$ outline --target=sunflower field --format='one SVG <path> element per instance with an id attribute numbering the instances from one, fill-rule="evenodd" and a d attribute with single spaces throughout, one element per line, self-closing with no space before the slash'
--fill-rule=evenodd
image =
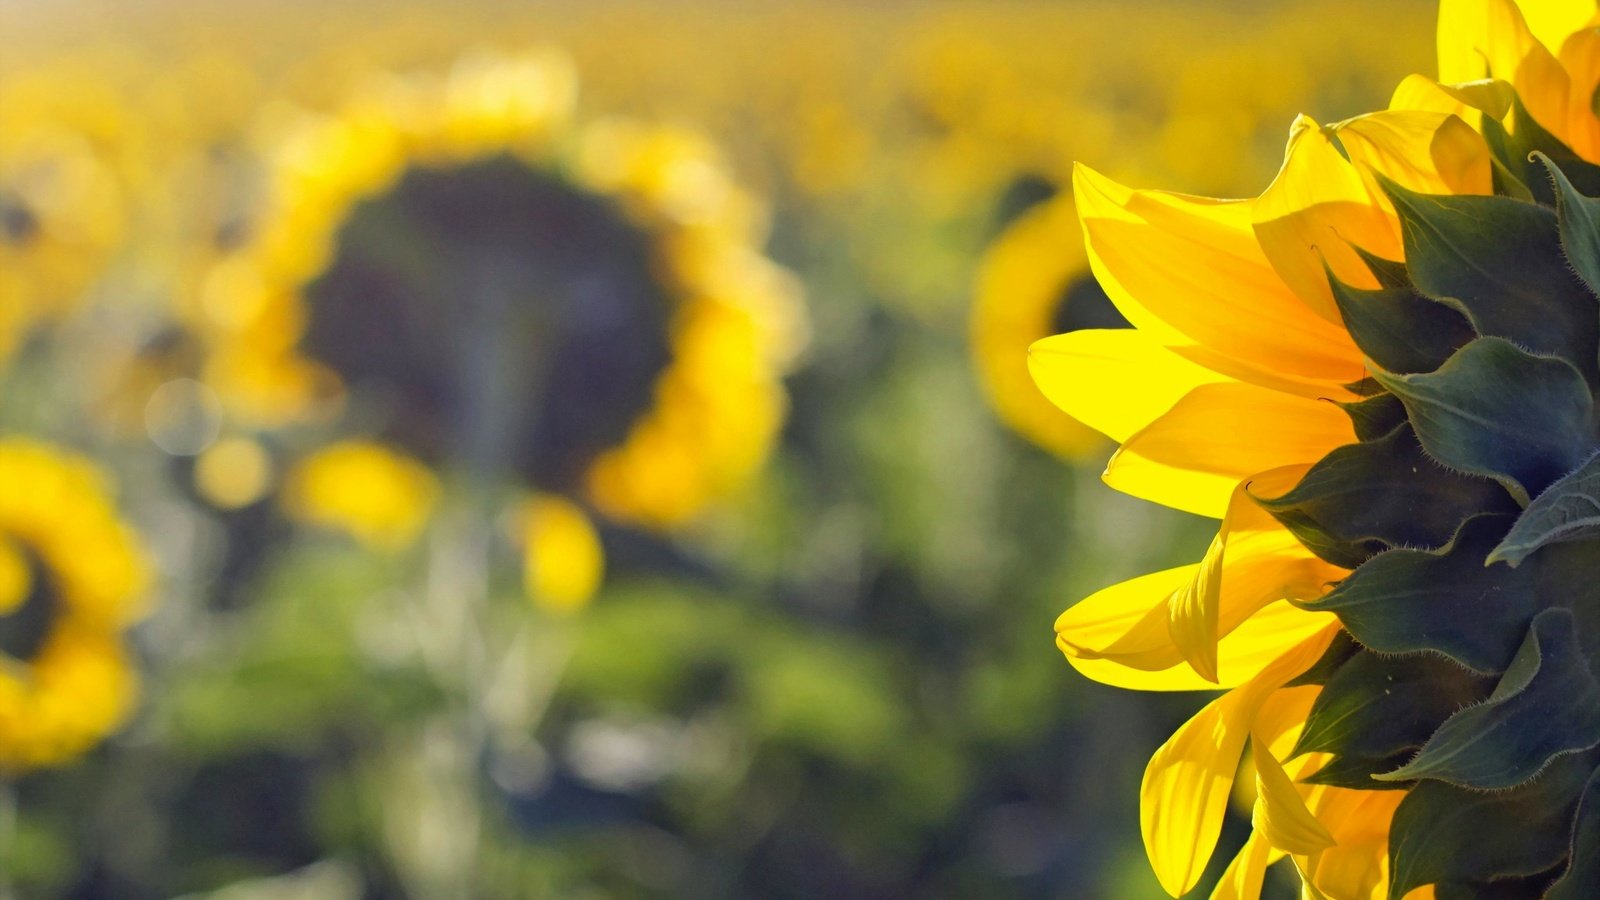
<path id="1" fill-rule="evenodd" d="M 0 900 L 674 900 L 1148 900 L 1595 900 L 1600 891 L 1600 14 L 1594 0 L 791 0 L 234 0 L 0 0 Z"/>

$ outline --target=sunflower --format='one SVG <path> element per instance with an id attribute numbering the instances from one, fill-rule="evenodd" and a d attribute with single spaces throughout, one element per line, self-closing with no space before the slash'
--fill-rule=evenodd
<path id="1" fill-rule="evenodd" d="M 121 98 L 85 64 L 65 60 L 57 65 L 11 73 L 0 83 L 0 221 L 0 358 L 5 358 L 31 329 L 79 306 L 118 251 L 128 220 L 127 159 L 133 156 L 132 123 L 123 111 Z"/>
<path id="2" fill-rule="evenodd" d="M 13 771 L 62 763 L 80 754 L 115 730 L 131 710 L 137 681 L 123 649 L 122 632 L 143 612 L 142 596 L 150 573 L 133 531 L 116 516 L 106 478 L 90 462 L 40 443 L 12 438 L 0 440 L 0 766 Z"/>
<path id="3" fill-rule="evenodd" d="M 572 118 L 574 76 L 560 57 L 540 52 L 521 57 L 474 56 L 441 75 L 390 76 L 354 96 L 341 110 L 290 129 L 271 158 L 267 205 L 249 242 L 213 269 L 189 314 L 210 351 L 205 373 L 237 427 L 260 430 L 323 425 L 357 430 L 430 466 L 458 465 L 544 491 L 576 497 L 617 521 L 658 529 L 678 527 L 751 474 L 770 448 L 783 414 L 782 372 L 794 350 L 797 306 L 791 278 L 756 251 L 764 227 L 760 210 L 727 176 L 708 144 L 690 132 L 615 120 L 578 123 Z"/>
<path id="4" fill-rule="evenodd" d="M 1077 669 L 1103 682 L 1143 690 L 1226 689 L 1156 751 L 1142 782 L 1141 827 L 1160 884 L 1175 897 L 1195 888 L 1216 846 L 1231 786 L 1248 747 L 1258 791 L 1251 834 L 1212 895 L 1258 897 L 1267 865 L 1287 856 L 1311 897 L 1594 897 L 1600 889 L 1600 600 L 1596 384 L 1600 384 L 1600 123 L 1590 102 L 1600 81 L 1600 20 L 1593 5 L 1467 0 L 1443 4 L 1439 24 L 1440 78 L 1403 81 L 1387 110 L 1324 126 L 1303 117 L 1293 124 L 1282 170 L 1259 198 L 1231 202 L 1126 188 L 1082 166 L 1073 184 L 1092 269 L 1134 329 L 1083 331 L 1041 340 L 1029 355 L 1036 381 L 1058 406 L 1120 442 L 1104 480 L 1127 493 L 1222 521 L 1201 562 L 1136 578 L 1088 597 L 1057 620 L 1057 644 Z"/>

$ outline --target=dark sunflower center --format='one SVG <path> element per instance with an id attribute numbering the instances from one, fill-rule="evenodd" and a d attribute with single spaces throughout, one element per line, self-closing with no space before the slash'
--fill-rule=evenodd
<path id="1" fill-rule="evenodd" d="M 600 451 L 618 444 L 652 401 L 655 380 L 671 358 L 667 330 L 672 304 L 657 276 L 649 235 L 630 223 L 610 201 L 581 191 L 506 156 L 452 170 L 412 169 L 389 194 L 359 205 L 341 230 L 335 262 L 307 291 L 310 316 L 303 346 L 307 353 L 337 371 L 351 392 L 355 416 L 368 416 L 379 434 L 431 462 L 448 461 L 484 474 L 514 473 L 543 488 L 570 488 Z"/>
<path id="2" fill-rule="evenodd" d="M 10 612 L 0 616 L 0 654 L 25 663 L 34 659 L 50 634 L 63 611 L 58 587 L 52 574 L 39 557 L 26 547 L 17 547 L 28 571 L 29 579 L 28 593 Z"/>
<path id="3" fill-rule="evenodd" d="M 37 216 L 22 200 L 9 190 L 0 189 L 0 239 L 14 245 L 22 245 L 27 243 L 38 233 L 40 226 Z"/>
<path id="4" fill-rule="evenodd" d="M 1056 334 L 1085 329 L 1126 328 L 1130 325 L 1117 309 L 1090 272 L 1085 272 L 1063 288 L 1052 313 L 1050 334 Z"/>

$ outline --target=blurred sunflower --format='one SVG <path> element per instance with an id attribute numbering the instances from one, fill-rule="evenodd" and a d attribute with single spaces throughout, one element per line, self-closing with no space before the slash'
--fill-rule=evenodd
<path id="1" fill-rule="evenodd" d="M 299 493 L 290 510 L 323 509 L 368 535 L 413 533 L 432 490 L 389 491 L 382 503 L 351 502 L 351 482 L 328 472 L 380 454 L 433 468 L 454 467 L 580 500 L 616 521 L 657 529 L 676 528 L 750 475 L 767 453 L 783 416 L 782 372 L 797 344 L 797 303 L 792 279 L 758 253 L 763 224 L 758 206 L 732 183 L 709 146 L 693 133 L 611 120 L 580 124 L 573 121 L 574 78 L 562 58 L 542 52 L 519 57 L 469 56 L 441 75 L 389 76 L 359 93 L 339 111 L 287 128 L 270 160 L 266 207 L 250 240 L 212 269 L 188 314 L 209 355 L 202 380 L 216 391 L 233 427 L 264 431 L 324 425 L 365 435 L 362 453 L 319 454 L 305 464 L 316 471 L 288 477 Z M 345 492 L 344 499 L 316 499 L 316 484 Z M 381 508 L 388 524 L 354 521 Z"/>
<path id="2" fill-rule="evenodd" d="M 1079 167 L 1074 190 L 1093 270 L 1134 329 L 1075 332 L 1035 344 L 1030 363 L 1041 388 L 1062 408 L 1121 442 L 1104 479 L 1128 493 L 1222 521 L 1202 562 L 1137 578 L 1088 597 L 1057 620 L 1057 643 L 1078 670 L 1109 684 L 1148 690 L 1226 689 L 1155 753 L 1141 786 L 1143 839 L 1162 886 L 1175 897 L 1196 887 L 1218 840 L 1230 787 L 1248 745 L 1257 787 L 1253 832 L 1211 896 L 1259 897 L 1267 865 L 1288 856 L 1311 897 L 1590 897 L 1600 895 L 1600 664 L 1600 520 L 1593 514 L 1600 450 L 1594 389 L 1600 382 L 1600 124 L 1590 102 L 1600 81 L 1600 19 L 1592 2 L 1515 5 L 1508 0 L 1449 0 L 1439 16 L 1440 83 L 1414 77 L 1401 84 L 1389 109 L 1328 126 L 1297 119 L 1279 175 L 1258 199 L 1221 201 L 1127 188 Z"/>
<path id="3" fill-rule="evenodd" d="M 43 444 L 15 438 L 0 440 L 0 767 L 19 770 L 61 763 L 84 752 L 117 728 L 131 711 L 137 680 L 123 649 L 122 632 L 143 613 L 142 595 L 149 577 L 148 565 L 131 529 L 117 518 L 105 477 L 90 462 Z"/>
<path id="4" fill-rule="evenodd" d="M 111 85 L 74 60 L 12 73 L 0 83 L 0 222 L 0 358 L 6 357 L 31 327 L 76 308 L 115 255 L 127 225 L 127 187 L 124 178 L 133 125 Z"/>

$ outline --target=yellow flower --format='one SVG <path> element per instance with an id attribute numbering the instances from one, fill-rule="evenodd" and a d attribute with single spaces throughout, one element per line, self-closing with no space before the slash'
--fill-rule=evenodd
<path id="1" fill-rule="evenodd" d="M 0 358 L 4 358 L 30 328 L 80 306 L 117 251 L 126 228 L 128 198 L 121 155 L 134 156 L 130 134 L 133 123 L 122 109 L 122 98 L 86 65 L 68 61 L 0 77 L 0 190 Z"/>
<path id="2" fill-rule="evenodd" d="M 586 606 L 600 585 L 604 570 L 603 548 L 595 528 L 581 509 L 566 499 L 552 495 L 539 495 L 525 501 L 517 511 L 518 539 L 524 553 L 524 588 L 530 600 L 540 609 L 555 614 L 570 614 Z"/>
<path id="3" fill-rule="evenodd" d="M 803 334 L 794 279 L 757 252 L 766 227 L 760 207 L 731 180 L 707 142 L 687 131 L 613 120 L 579 123 L 573 117 L 574 76 L 560 56 L 543 51 L 517 57 L 469 56 L 442 74 L 391 75 L 358 92 L 334 114 L 309 117 L 283 135 L 271 160 L 270 199 L 253 240 L 214 266 L 189 311 L 189 321 L 210 349 L 205 375 L 237 425 L 259 429 L 337 422 L 348 399 L 379 421 L 362 427 L 435 467 L 454 464 L 584 499 L 609 518 L 654 528 L 678 527 L 750 476 L 772 447 L 786 406 L 780 379 Z M 404 242 L 434 256 L 426 267 Z"/>
<path id="4" fill-rule="evenodd" d="M 340 441 L 319 450 L 299 462 L 287 476 L 283 494 L 284 507 L 291 517 L 303 522 L 341 530 L 371 546 L 398 551 L 413 542 L 427 524 L 437 501 L 440 486 L 432 472 L 418 461 L 380 444 L 367 441 Z"/>
<path id="5" fill-rule="evenodd" d="M 1040 387 L 1062 409 L 1120 442 L 1104 480 L 1133 495 L 1222 521 L 1202 561 L 1107 588 L 1066 611 L 1056 623 L 1058 645 L 1075 668 L 1102 682 L 1143 690 L 1226 689 L 1155 753 L 1141 789 L 1142 836 L 1161 885 L 1175 897 L 1195 888 L 1214 849 L 1240 760 L 1248 745 L 1257 785 L 1253 833 L 1212 896 L 1258 897 L 1267 864 L 1289 857 L 1313 898 L 1426 897 L 1446 881 L 1468 890 L 1496 881 L 1527 896 L 1584 897 L 1600 863 L 1590 847 L 1600 789 L 1584 793 L 1600 736 L 1592 647 L 1573 659 L 1572 628 L 1582 629 L 1596 548 L 1588 532 L 1517 543 L 1564 494 L 1558 479 L 1595 451 L 1593 396 L 1598 313 L 1581 261 L 1593 234 L 1575 188 L 1557 203 L 1561 173 L 1600 193 L 1591 101 L 1600 71 L 1594 4 L 1530 4 L 1531 27 L 1510 0 L 1446 0 L 1439 27 L 1442 78 L 1500 80 L 1440 85 L 1416 77 L 1402 84 L 1389 109 L 1324 127 L 1304 117 L 1293 124 L 1282 170 L 1259 198 L 1231 202 L 1126 188 L 1080 165 L 1073 186 L 1092 269 L 1133 330 L 1077 331 L 1034 344 L 1029 364 Z M 1539 690 L 1573 704 L 1538 715 Z M 1524 746 L 1499 747 L 1496 733 L 1523 733 Z M 1495 732 L 1491 716 L 1528 716 Z M 1530 150 L 1553 160 L 1554 185 Z M 1509 563 L 1540 552 L 1520 575 Z"/>
<path id="6" fill-rule="evenodd" d="M 106 478 L 87 461 L 39 443 L 14 438 L 0 440 L 0 767 L 16 770 L 59 764 L 81 754 L 118 728 L 133 707 L 137 680 L 122 647 L 122 632 L 141 615 L 150 569 L 133 533 L 115 514 Z"/>

